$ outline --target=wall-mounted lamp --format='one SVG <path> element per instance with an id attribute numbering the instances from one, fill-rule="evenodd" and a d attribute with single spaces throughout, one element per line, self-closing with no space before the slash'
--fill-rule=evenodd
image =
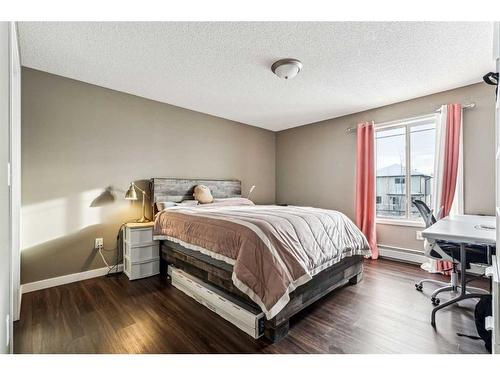
<path id="1" fill-rule="evenodd" d="M 130 200 L 138 200 L 136 189 L 139 190 L 142 194 L 142 216 L 141 218 L 136 220 L 136 222 L 143 223 L 150 222 L 151 220 L 145 216 L 145 200 L 146 192 L 138 187 L 132 182 L 130 186 L 125 195 L 125 199 Z"/>

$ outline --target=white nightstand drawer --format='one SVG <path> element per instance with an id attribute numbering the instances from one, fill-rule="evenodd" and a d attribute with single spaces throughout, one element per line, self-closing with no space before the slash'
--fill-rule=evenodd
<path id="1" fill-rule="evenodd" d="M 153 241 L 153 227 L 143 228 L 131 228 L 127 227 L 125 230 L 125 235 L 124 240 L 132 245 L 130 246 L 143 245 L 157 243 L 157 241 Z"/>
<path id="2" fill-rule="evenodd" d="M 138 279 L 147 277 L 155 275 L 160 272 L 160 267 L 159 258 L 152 260 L 144 262 L 138 263 L 132 263 L 129 258 L 124 258 L 124 271 L 130 280 Z"/>
<path id="3" fill-rule="evenodd" d="M 139 246 L 132 247 L 130 243 L 124 241 L 124 257 L 129 258 L 132 263 L 141 262 L 154 259 L 158 259 L 159 255 L 159 246 L 158 244 Z"/>

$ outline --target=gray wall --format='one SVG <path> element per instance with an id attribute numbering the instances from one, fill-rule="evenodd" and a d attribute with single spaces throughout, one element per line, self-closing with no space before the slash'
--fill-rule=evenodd
<path id="1" fill-rule="evenodd" d="M 356 148 L 356 134 L 346 134 L 345 129 L 363 121 L 384 122 L 424 114 L 431 113 L 442 104 L 476 102 L 477 108 L 464 111 L 464 188 L 465 214 L 494 214 L 495 201 L 494 184 L 495 169 L 494 142 L 494 89 L 490 86 L 480 83 L 391 105 L 355 114 L 278 132 L 276 140 L 277 202 L 338 209 L 354 219 L 355 162 Z M 388 225 L 377 225 L 378 243 L 385 245 L 409 249 L 422 250 L 422 242 L 416 240 L 416 228 Z"/>
<path id="2" fill-rule="evenodd" d="M 0 353 L 8 353 L 10 349 L 6 342 L 6 318 L 10 313 L 10 268 L 11 264 L 10 253 L 9 192 L 7 181 L 6 166 L 9 161 L 9 98 L 10 94 L 9 89 L 9 22 L 0 22 L 0 167 L 0 270 Z"/>
<path id="3" fill-rule="evenodd" d="M 65 78 L 25 68 L 22 73 L 22 164 L 23 206 L 22 283 L 79 272 L 104 266 L 101 259 L 92 249 L 94 237 L 104 237 L 105 249 L 113 249 L 119 224 L 140 216 L 139 204 L 125 201 L 123 195 L 130 181 L 145 181 L 152 177 L 223 178 L 240 178 L 243 182 L 243 192 L 255 183 L 254 200 L 259 203 L 274 203 L 276 194 L 278 202 L 337 209 L 354 218 L 355 155 L 356 136 L 344 133 L 346 128 L 365 120 L 383 122 L 432 112 L 442 104 L 452 102 L 477 102 L 477 108 L 464 112 L 465 213 L 494 214 L 494 93 L 492 88 L 482 84 L 473 85 L 355 114 L 287 130 L 276 133 L 91 85 Z M 416 228 L 398 226 L 378 225 L 379 244 L 421 250 L 423 243 L 415 239 Z M 108 186 L 116 198 L 111 202 L 102 194 Z M 111 262 L 115 253 L 111 251 L 106 254 Z"/>
<path id="4" fill-rule="evenodd" d="M 244 193 L 253 185 L 258 186 L 251 197 L 258 203 L 275 203 L 275 133 L 269 131 L 126 94 L 38 71 L 25 68 L 22 72 L 22 213 L 23 231 L 21 261 L 23 283 L 79 272 L 104 266 L 98 254 L 93 251 L 94 237 L 104 237 L 104 248 L 114 249 L 117 231 L 121 223 L 140 216 L 139 203 L 131 203 L 122 199 L 130 181 L 147 180 L 152 177 L 219 178 L 241 178 Z M 109 186 L 116 199 L 111 202 L 101 193 Z M 114 251 L 106 254 L 112 261 Z"/>

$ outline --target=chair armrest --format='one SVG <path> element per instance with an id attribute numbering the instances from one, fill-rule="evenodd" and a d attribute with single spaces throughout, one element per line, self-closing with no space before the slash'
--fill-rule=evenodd
<path id="1" fill-rule="evenodd" d="M 427 240 L 424 243 L 425 256 L 433 259 L 447 261 L 451 262 L 455 262 L 455 261 L 451 256 L 444 252 L 436 242 L 431 242 Z M 436 257 L 431 255 L 432 251 L 433 251 L 440 255 L 441 259 Z"/>

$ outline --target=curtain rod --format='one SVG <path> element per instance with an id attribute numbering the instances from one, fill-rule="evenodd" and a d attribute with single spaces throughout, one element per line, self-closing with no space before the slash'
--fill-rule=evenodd
<path id="1" fill-rule="evenodd" d="M 476 103 L 469 103 L 471 104 L 464 105 L 463 104 L 462 109 L 472 109 L 476 107 Z M 434 112 L 439 113 L 441 112 L 441 108 L 439 108 Z"/>
<path id="2" fill-rule="evenodd" d="M 476 103 L 469 103 L 471 104 L 464 105 L 463 104 L 462 109 L 472 109 L 476 107 Z M 356 127 L 350 127 L 345 130 L 347 134 L 348 133 L 355 133 L 357 129 Z M 441 112 L 441 108 L 439 108 L 434 111 L 435 113 L 439 113 Z M 423 117 L 428 116 L 431 114 L 426 114 L 428 115 L 416 116 L 417 117 Z M 400 121 L 404 121 L 406 119 L 401 119 L 403 120 L 397 120 L 393 122 Z M 392 122 L 394 121 L 390 121 Z"/>

